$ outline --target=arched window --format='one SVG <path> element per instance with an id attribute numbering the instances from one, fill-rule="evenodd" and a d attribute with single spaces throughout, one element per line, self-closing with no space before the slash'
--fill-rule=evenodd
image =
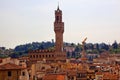
<path id="1" fill-rule="evenodd" d="M 36 55 L 36 58 L 38 58 L 38 55 Z"/>
<path id="2" fill-rule="evenodd" d="M 54 55 L 51 56 L 54 57 Z"/>
<path id="3" fill-rule="evenodd" d="M 35 58 L 35 55 L 33 55 L 33 58 Z"/>
<path id="4" fill-rule="evenodd" d="M 59 22 L 59 16 L 56 16 L 56 22 Z"/>
<path id="5" fill-rule="evenodd" d="M 41 55 L 39 55 L 39 58 L 41 58 Z"/>

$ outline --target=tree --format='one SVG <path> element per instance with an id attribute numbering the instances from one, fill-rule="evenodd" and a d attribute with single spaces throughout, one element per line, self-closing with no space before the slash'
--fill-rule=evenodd
<path id="1" fill-rule="evenodd" d="M 113 49 L 117 49 L 118 47 L 118 45 L 116 41 L 112 44 Z"/>

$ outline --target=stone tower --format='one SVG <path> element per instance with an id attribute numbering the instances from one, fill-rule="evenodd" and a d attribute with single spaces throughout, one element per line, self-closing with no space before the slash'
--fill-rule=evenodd
<path id="1" fill-rule="evenodd" d="M 62 12 L 59 8 L 59 5 L 56 11 L 55 9 L 55 16 L 54 29 L 56 41 L 55 44 L 55 50 L 35 50 L 29 51 L 29 55 L 30 61 L 43 61 L 47 62 L 45 61 L 54 62 L 59 62 L 57 61 L 65 62 L 66 60 L 66 53 L 67 52 L 63 51 L 63 40 L 64 26 L 64 22 L 62 22 Z"/>
<path id="2" fill-rule="evenodd" d="M 59 5 L 56 11 L 55 9 L 55 16 L 54 29 L 56 42 L 55 45 L 55 51 L 58 52 L 63 52 L 63 40 L 64 26 L 64 22 L 62 22 L 62 12 L 59 8 Z"/>

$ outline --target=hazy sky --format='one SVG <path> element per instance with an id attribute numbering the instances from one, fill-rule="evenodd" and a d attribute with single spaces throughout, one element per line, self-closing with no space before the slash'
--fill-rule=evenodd
<path id="1" fill-rule="evenodd" d="M 119 44 L 120 40 L 120 0 L 4 0 L 0 0 L 0 46 L 4 46 L 8 48 L 13 48 L 17 45 L 39 41 L 37 42 L 46 41 L 51 41 L 51 39 L 54 39 L 54 33 L 53 29 L 54 25 L 53 26 L 54 18 L 54 12 L 57 8 L 58 2 L 59 1 L 60 9 L 62 10 L 63 14 L 63 20 L 65 23 L 64 41 L 67 42 L 81 43 L 81 42 L 85 37 L 89 37 L 88 38 L 87 42 L 98 43 L 104 42 L 107 43 L 113 43 L 115 39 Z"/>

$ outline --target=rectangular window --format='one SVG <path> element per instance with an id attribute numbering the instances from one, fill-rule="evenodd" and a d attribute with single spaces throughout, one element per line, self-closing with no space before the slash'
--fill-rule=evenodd
<path id="1" fill-rule="evenodd" d="M 12 75 L 11 71 L 8 71 L 8 76 L 10 77 Z"/>
<path id="2" fill-rule="evenodd" d="M 22 75 L 25 76 L 25 72 L 22 72 Z"/>

